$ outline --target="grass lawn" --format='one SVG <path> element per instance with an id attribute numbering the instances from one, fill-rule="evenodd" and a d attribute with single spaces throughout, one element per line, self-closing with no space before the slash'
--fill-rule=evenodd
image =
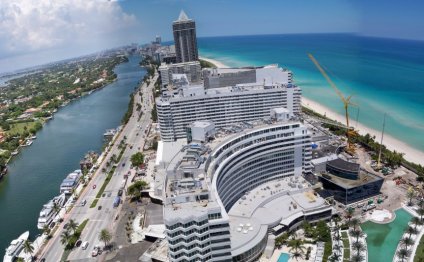
<path id="1" fill-rule="evenodd" d="M 414 261 L 415 262 L 423 262 L 424 260 L 424 236 L 423 236 L 420 241 L 415 254 Z"/>
<path id="2" fill-rule="evenodd" d="M 10 135 L 22 134 L 25 130 L 25 126 L 27 129 L 26 129 L 29 133 L 29 130 L 33 128 L 37 122 L 35 121 L 30 122 L 18 123 L 10 124 L 10 128 L 11 127 L 9 131 L 6 132 Z"/>

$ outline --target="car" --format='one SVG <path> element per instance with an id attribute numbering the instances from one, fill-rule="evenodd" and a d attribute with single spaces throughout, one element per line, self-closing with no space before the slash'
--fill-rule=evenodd
<path id="1" fill-rule="evenodd" d="M 78 239 L 80 240 L 77 240 L 77 242 L 75 244 L 76 247 L 80 247 L 82 243 L 82 240 Z"/>
<path id="2" fill-rule="evenodd" d="M 93 188 L 94 189 L 96 189 L 96 185 L 94 183 Z"/>
<path id="3" fill-rule="evenodd" d="M 124 167 L 125 166 L 125 162 L 121 164 L 123 165 L 122 166 Z"/>
<path id="4" fill-rule="evenodd" d="M 81 202 L 81 206 L 85 206 L 87 202 L 87 200 L 85 199 Z"/>
<path id="5" fill-rule="evenodd" d="M 118 196 L 122 196 L 123 192 L 123 190 L 121 189 L 119 189 L 118 194 Z"/>
<path id="6" fill-rule="evenodd" d="M 89 243 L 90 242 L 86 241 L 82 243 L 81 248 L 84 250 L 86 250 L 89 244 Z"/>
<path id="7" fill-rule="evenodd" d="M 98 206 L 98 210 L 101 210 L 102 208 L 102 206 Z"/>
<path id="8" fill-rule="evenodd" d="M 69 227 L 69 223 L 67 223 L 63 226 L 63 230 L 64 228 L 65 230 Z"/>
<path id="9" fill-rule="evenodd" d="M 93 248 L 91 255 L 93 256 L 91 257 L 96 257 L 98 254 L 99 253 L 97 248 L 95 246 L 94 249 Z"/>

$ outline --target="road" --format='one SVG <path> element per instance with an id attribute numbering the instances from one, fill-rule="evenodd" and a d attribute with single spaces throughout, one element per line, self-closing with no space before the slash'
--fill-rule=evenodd
<path id="1" fill-rule="evenodd" d="M 104 244 L 98 240 L 99 232 L 105 228 L 113 232 L 115 225 L 115 218 L 119 213 L 120 207 L 114 209 L 113 204 L 114 198 L 116 197 L 124 179 L 124 174 L 128 173 L 131 165 L 130 158 L 134 153 L 142 151 L 145 143 L 145 132 L 151 123 L 151 111 L 154 104 L 154 100 L 152 92 L 153 86 L 159 76 L 156 72 L 148 87 L 144 82 L 139 89 L 143 96 L 141 112 L 144 112 L 139 121 L 139 113 L 136 105 L 141 99 L 138 90 L 135 94 L 134 99 L 133 114 L 116 141 L 93 176 L 86 188 L 81 194 L 73 209 L 65 216 L 64 221 L 60 227 L 46 246 L 40 258 L 45 258 L 47 262 L 53 262 L 60 261 L 64 248 L 60 241 L 60 236 L 63 231 L 63 225 L 67 223 L 70 219 L 74 219 L 78 223 L 82 223 L 85 219 L 89 220 L 80 238 L 83 242 L 88 240 L 89 244 L 87 249 L 75 248 L 67 258 L 72 261 L 95 261 L 98 259 L 91 256 L 92 249 L 96 245 L 103 247 Z M 113 155 L 119 156 L 120 150 L 118 147 L 120 141 L 126 137 L 127 146 L 120 161 L 117 166 L 113 175 L 104 192 L 104 197 L 100 198 L 95 208 L 90 208 L 91 203 L 95 198 L 105 179 L 106 175 L 101 170 L 106 167 L 107 160 Z M 87 200 L 87 205 L 81 206 L 82 200 Z M 128 180 L 127 187 L 130 182 Z"/>

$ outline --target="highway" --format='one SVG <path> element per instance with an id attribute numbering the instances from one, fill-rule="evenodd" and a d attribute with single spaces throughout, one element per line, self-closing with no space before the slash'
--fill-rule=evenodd
<path id="1" fill-rule="evenodd" d="M 145 132 L 149 127 L 151 123 L 151 111 L 154 104 L 154 98 L 152 92 L 153 87 L 159 75 L 156 72 L 148 87 L 144 82 L 134 95 L 134 103 L 132 116 L 122 131 L 102 163 L 93 175 L 91 180 L 85 189 L 81 194 L 73 209 L 65 216 L 64 221 L 60 226 L 44 249 L 44 253 L 38 258 L 45 258 L 47 262 L 55 262 L 60 261 L 64 248 L 60 241 L 60 236 L 63 231 L 63 227 L 70 219 L 74 219 L 78 223 L 82 223 L 85 219 L 89 219 L 89 221 L 84 229 L 80 238 L 83 242 L 88 240 L 89 244 L 86 250 L 76 247 L 67 258 L 72 261 L 96 261 L 100 258 L 91 257 L 92 248 L 97 245 L 103 248 L 104 244 L 98 240 L 99 232 L 103 229 L 108 229 L 113 234 L 116 220 L 115 219 L 119 213 L 121 205 L 117 208 L 113 208 L 113 202 L 118 193 L 124 179 L 124 175 L 130 171 L 131 164 L 130 158 L 134 153 L 142 151 L 145 143 Z M 119 157 L 120 150 L 118 147 L 120 141 L 126 137 L 127 146 L 121 159 L 117 166 L 113 175 L 104 192 L 104 196 L 99 199 L 96 207 L 90 208 L 91 203 L 95 198 L 103 183 L 107 175 L 100 170 L 106 167 L 106 161 L 114 154 Z M 140 96 L 138 91 L 141 91 L 143 97 L 141 112 L 144 112 L 138 122 L 139 114 L 136 104 L 140 102 Z M 82 200 L 87 200 L 87 205 L 81 206 Z M 130 183 L 131 176 L 126 184 L 126 188 Z"/>

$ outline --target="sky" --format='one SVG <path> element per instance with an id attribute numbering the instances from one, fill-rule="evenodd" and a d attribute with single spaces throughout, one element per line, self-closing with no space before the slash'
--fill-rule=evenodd
<path id="1" fill-rule="evenodd" d="M 196 21 L 198 37 L 209 36 L 310 33 L 354 33 L 367 36 L 378 37 L 424 40 L 424 17 L 421 13 L 424 9 L 424 0 L 408 0 L 404 1 L 392 0 L 271 0 L 264 1 L 260 0 L 59 0 L 0 0 L 0 73 L 69 58 L 131 43 L 147 43 L 157 35 L 161 35 L 163 40 L 172 40 L 171 23 L 178 17 L 180 10 L 184 9 L 188 16 Z"/>

